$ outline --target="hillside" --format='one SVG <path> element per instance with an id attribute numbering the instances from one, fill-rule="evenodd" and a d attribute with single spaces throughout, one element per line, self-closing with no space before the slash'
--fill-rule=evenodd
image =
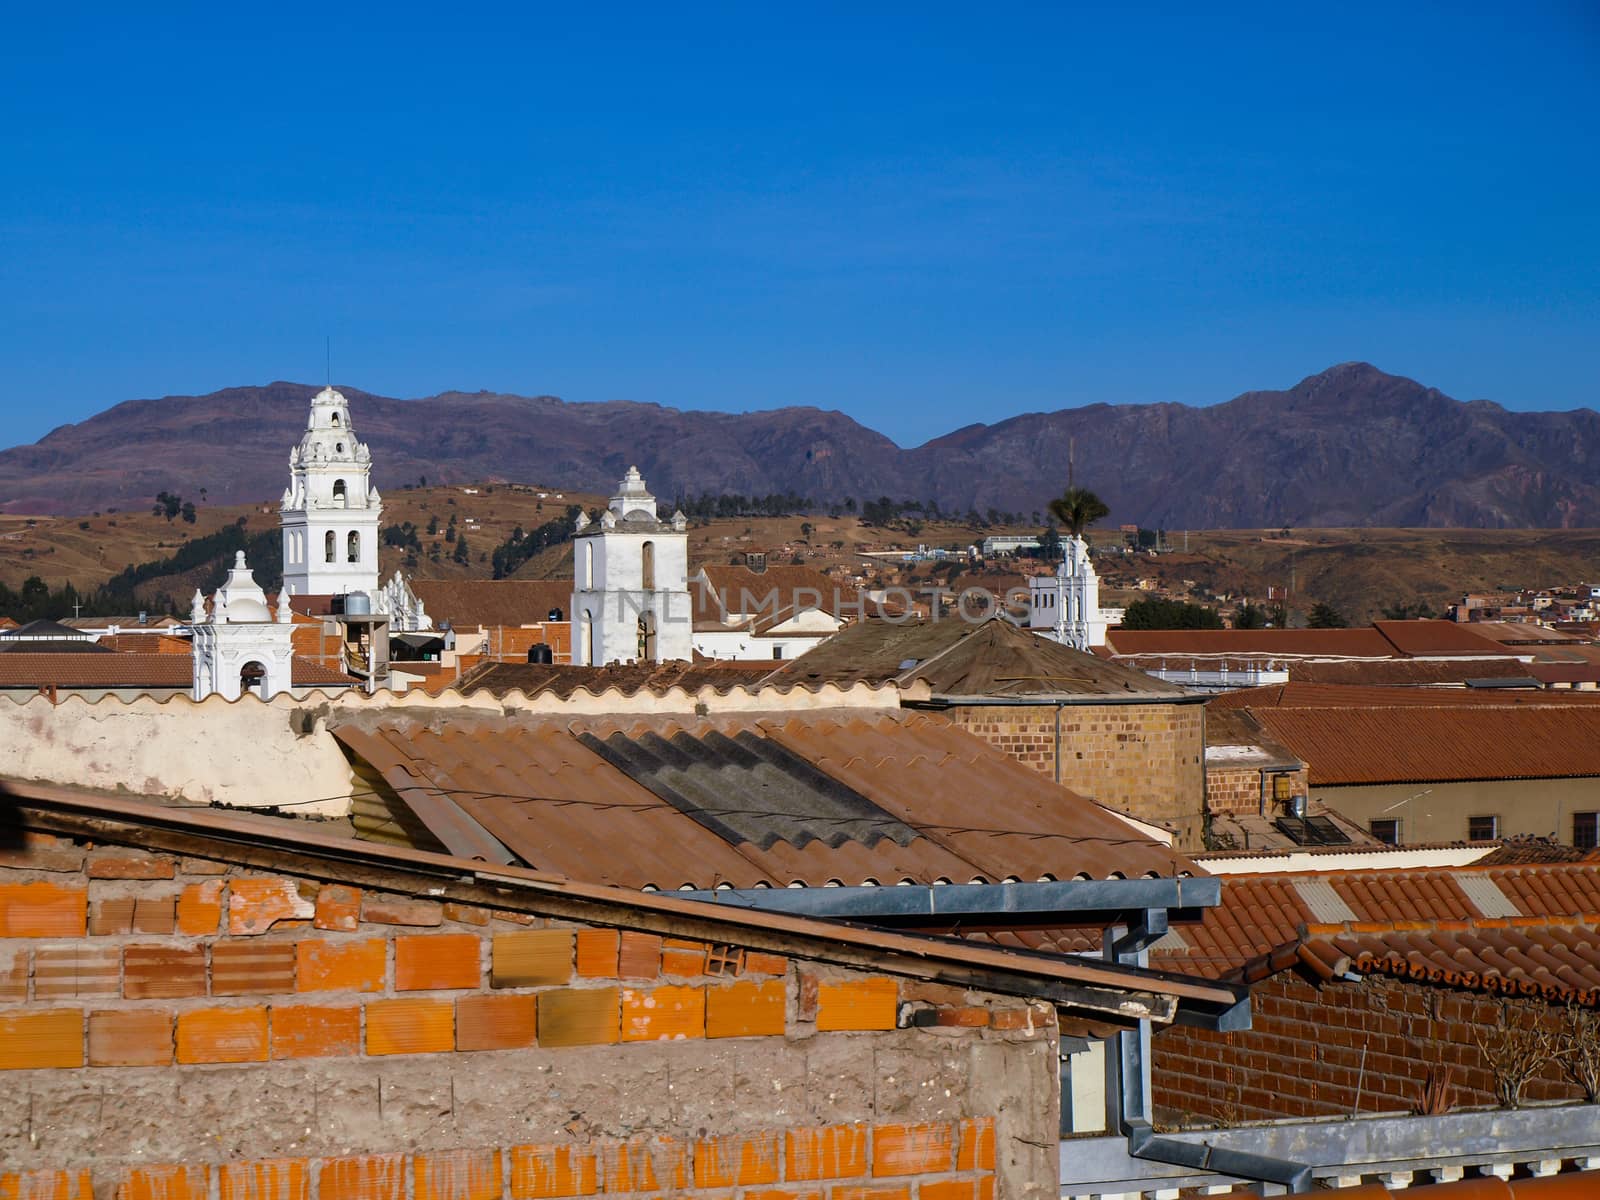
<path id="1" fill-rule="evenodd" d="M 1079 475 L 1108 499 L 1114 521 L 1166 528 L 1355 527 L 1576 528 L 1600 523 L 1600 414 L 1512 412 L 1488 401 L 1460 402 L 1413 381 L 1355 362 L 1331 368 L 1284 391 L 1251 392 L 1208 408 L 1168 404 L 1083 407 L 970 426 L 913 449 L 904 449 L 839 412 L 806 407 L 737 414 L 685 411 L 632 402 L 585 404 L 489 393 L 446 393 L 420 400 L 395 400 L 347 388 L 360 434 L 372 447 L 375 483 L 387 494 L 405 483 L 543 479 L 564 488 L 603 493 L 635 461 L 658 494 L 793 492 L 826 501 L 881 496 L 935 501 L 944 509 L 1038 511 L 1063 487 L 1069 443 L 1074 444 Z M 287 479 L 286 455 L 302 431 L 310 385 L 278 383 L 199 396 L 130 401 L 0 455 L 0 511 L 16 514 L 67 514 L 143 507 L 161 489 L 230 504 L 275 500 Z"/>

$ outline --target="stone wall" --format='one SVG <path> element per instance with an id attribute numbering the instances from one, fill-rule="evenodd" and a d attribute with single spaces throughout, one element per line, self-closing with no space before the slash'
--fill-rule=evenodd
<path id="1" fill-rule="evenodd" d="M 969 731 L 1044 774 L 1057 777 L 1057 718 L 1060 722 L 1059 780 L 1065 787 L 1107 806 L 1173 829 L 1178 848 L 1200 849 L 1205 784 L 1203 706 L 1198 704 L 1073 705 L 957 706 L 947 714 Z"/>
<path id="2" fill-rule="evenodd" d="M 1263 782 L 1263 772 L 1260 766 L 1238 765 L 1211 766 L 1206 772 L 1206 804 L 1209 812 L 1218 814 L 1257 813 L 1261 811 Z M 1270 772 L 1267 798 L 1269 815 L 1281 815 L 1281 808 L 1272 808 L 1271 776 L 1281 773 L 1290 775 L 1292 794 L 1306 795 L 1308 790 L 1306 771 L 1302 769 L 1294 772 Z"/>
<path id="3" fill-rule="evenodd" d="M 1430 1077 L 1448 1069 L 1454 1107 L 1495 1106 L 1494 1076 L 1477 1039 L 1500 1040 L 1501 1003 L 1486 994 L 1377 977 L 1317 985 L 1287 971 L 1251 989 L 1252 1029 L 1226 1034 L 1173 1026 L 1153 1038 L 1152 1079 L 1159 1118 L 1179 1124 L 1335 1117 L 1361 1113 L 1407 1113 L 1416 1109 Z M 1584 1094 L 1551 1063 L 1525 1089 L 1526 1101 L 1582 1101 Z M 1560 1021 L 1561 1007 L 1519 998 L 1506 1006 L 1513 1025 L 1535 1020 L 1553 1027 Z"/>
<path id="4" fill-rule="evenodd" d="M 802 961 L 750 949 L 547 919 L 200 860 L 89 846 L 29 832 L 0 856 L 0 1196 L 161 1200 L 505 1200 L 663 1192 L 740 1200 L 865 1200 L 1054 1200 L 1057 1036 L 1050 1006 Z"/>

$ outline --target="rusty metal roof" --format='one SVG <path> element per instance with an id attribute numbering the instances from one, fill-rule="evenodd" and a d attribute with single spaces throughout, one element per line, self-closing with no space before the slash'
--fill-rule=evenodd
<path id="1" fill-rule="evenodd" d="M 189 654 L 108 652 L 95 654 L 17 653 L 0 654 L 0 688 L 94 688 L 167 689 L 192 687 L 194 669 Z M 357 679 L 297 655 L 292 660 L 292 685 L 299 687 L 356 685 Z"/>
<path id="2" fill-rule="evenodd" d="M 1506 656 L 1512 652 L 1456 622 L 1441 620 L 1380 621 L 1366 627 L 1331 629 L 1193 630 L 1131 630 L 1115 628 L 1108 631 L 1108 642 L 1117 655 L 1183 655 L 1338 658 L 1401 658 L 1427 656 Z"/>
<path id="3" fill-rule="evenodd" d="M 333 727 L 334 737 L 397 795 L 447 799 L 531 867 L 598 882 L 660 889 L 914 882 L 918 883 L 1159 876 L 1198 871 L 1188 859 L 940 717 L 908 711 L 823 710 L 807 713 L 682 717 L 513 718 L 484 714 L 431 720 L 390 711 L 363 714 Z"/>
<path id="4" fill-rule="evenodd" d="M 708 686 L 721 693 L 760 682 L 771 670 L 770 662 L 756 663 L 720 661 L 698 662 L 675 661 L 660 663 L 615 664 L 603 667 L 579 666 L 563 663 L 546 664 L 485 662 L 473 667 L 453 686 L 464 694 L 482 689 L 500 697 L 516 689 L 528 696 L 547 694 L 565 697 L 584 689 L 595 696 L 612 690 L 628 696 L 643 690 L 659 694 L 672 687 L 694 692 Z"/>
<path id="5" fill-rule="evenodd" d="M 564 615 L 570 607 L 574 586 L 574 580 L 419 580 L 411 581 L 412 589 L 434 622 L 448 621 L 456 631 L 478 627 L 533 625 L 544 623 L 553 609 L 560 609 Z"/>
<path id="6" fill-rule="evenodd" d="M 1550 691 L 1534 688 L 1520 690 L 1429 687 L 1399 687 L 1317 683 L 1294 681 L 1221 693 L 1208 700 L 1208 716 L 1224 710 L 1252 710 L 1290 708 L 1341 708 L 1436 707 L 1521 708 L 1600 704 L 1600 692 Z M 1520 665 L 1525 674 L 1533 665 Z"/>

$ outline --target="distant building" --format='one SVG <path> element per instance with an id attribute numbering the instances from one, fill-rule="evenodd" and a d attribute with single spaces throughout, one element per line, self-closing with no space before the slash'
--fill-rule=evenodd
<path id="1" fill-rule="evenodd" d="M 982 552 L 985 557 L 1014 554 L 1023 550 L 1037 551 L 1042 547 L 1037 536 L 997 535 L 984 538 L 982 545 Z"/>
<path id="2" fill-rule="evenodd" d="M 266 700 L 293 687 L 293 624 L 286 591 L 281 593 L 276 614 L 269 608 L 266 597 L 246 563 L 244 552 L 239 551 L 226 581 L 212 597 L 209 612 L 201 591 L 194 592 L 191 620 L 192 632 L 193 698 L 198 701 L 216 693 L 231 701 L 249 693 Z"/>
<path id="3" fill-rule="evenodd" d="M 283 540 L 284 584 L 293 596 L 375 592 L 378 588 L 378 533 L 383 505 L 376 489 L 370 485 L 371 455 L 366 445 L 356 440 L 346 397 L 329 386 L 313 397 L 305 434 L 290 455 L 291 482 L 282 495 L 280 518 Z"/>
<path id="4" fill-rule="evenodd" d="M 1054 575 L 1030 577 L 1030 626 L 1035 632 L 1067 646 L 1086 651 L 1106 644 L 1107 619 L 1099 603 L 1099 580 L 1090 559 L 1088 544 L 1081 538 L 1070 536 L 1062 541 L 1063 559 Z"/>

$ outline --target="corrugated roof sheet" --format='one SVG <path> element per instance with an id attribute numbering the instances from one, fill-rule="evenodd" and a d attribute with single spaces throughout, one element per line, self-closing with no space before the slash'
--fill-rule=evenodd
<path id="1" fill-rule="evenodd" d="M 773 682 L 924 682 L 939 696 L 1014 697 L 1022 701 L 1031 696 L 1146 697 L 1155 702 L 1192 699 L 1184 689 L 1125 666 L 1073 649 L 1020 628 L 998 615 L 975 623 L 954 616 L 936 620 L 895 622 L 884 620 L 863 620 L 771 673 Z"/>
<path id="2" fill-rule="evenodd" d="M 1394 659 L 1367 661 L 1294 661 L 1286 664 L 1292 682 L 1366 685 L 1395 688 L 1402 687 L 1435 688 L 1470 684 L 1478 681 L 1532 678 L 1527 665 L 1509 657 L 1490 659 Z"/>
<path id="3" fill-rule="evenodd" d="M 1523 706 L 1457 705 L 1426 707 L 1259 708 L 1251 711 L 1275 738 L 1306 762 L 1311 785 L 1331 785 L 1534 778 L 1600 777 L 1600 706 L 1584 704 Z"/>
<path id="4" fill-rule="evenodd" d="M 693 692 L 708 686 L 720 692 L 756 684 L 772 672 L 770 663 L 672 661 L 665 663 L 616 664 L 603 667 L 576 666 L 562 663 L 546 664 L 484 662 L 471 669 L 454 685 L 462 693 L 485 689 L 498 697 L 516 689 L 529 696 L 546 693 L 566 697 L 582 689 L 596 695 L 612 689 L 628 696 L 643 690 L 659 693 L 674 687 Z"/>
<path id="5" fill-rule="evenodd" d="M 1208 716 L 1225 710 L 1285 708 L 1483 707 L 1514 708 L 1586 705 L 1600 704 L 1600 692 L 1489 689 L 1371 686 L 1305 683 L 1293 681 L 1218 694 L 1208 701 Z"/>
<path id="6" fill-rule="evenodd" d="M 398 791 L 420 788 L 450 798 L 530 866 L 578 878 L 633 887 L 694 887 L 919 882 L 1162 875 L 1196 871 L 1189 860 L 948 722 L 929 713 L 825 711 L 804 714 L 557 720 L 476 716 L 431 723 L 396 713 L 368 713 L 333 727 L 339 741 Z M 696 744 L 693 764 L 672 778 L 682 801 L 670 802 L 644 783 L 666 777 L 659 766 L 629 774 L 592 748 L 591 738 L 609 746 L 634 745 L 665 763 L 667 747 Z M 752 744 L 768 743 L 764 761 L 792 764 L 778 774 L 751 768 Z M 728 824 L 732 837 L 683 811 L 699 802 Z M 833 843 L 815 833 L 836 820 L 852 835 Z M 873 820 L 877 840 L 857 836 Z"/>
<path id="7" fill-rule="evenodd" d="M 100 687 L 166 689 L 191 687 L 193 680 L 192 658 L 186 654 L 164 653 L 107 653 L 99 654 L 0 654 L 0 688 L 95 688 Z M 351 686 L 359 682 L 352 677 L 296 655 L 292 662 L 292 683 L 298 687 L 325 686 Z"/>

